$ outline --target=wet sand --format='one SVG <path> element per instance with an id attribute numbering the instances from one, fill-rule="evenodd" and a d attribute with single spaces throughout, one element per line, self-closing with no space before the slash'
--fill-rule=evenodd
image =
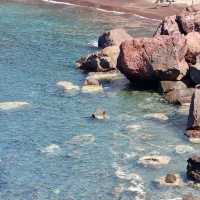
<path id="1" fill-rule="evenodd" d="M 157 7 L 156 6 L 153 2 L 156 2 L 153 0 L 101 0 L 99 3 L 99 0 L 52 0 L 53 1 L 58 2 L 62 2 L 74 4 L 88 7 L 92 7 L 100 9 L 102 9 L 105 11 L 114 11 L 121 12 L 129 14 L 134 14 L 150 18 L 158 19 L 162 19 L 166 16 L 173 15 L 178 13 L 186 6 L 184 5 L 161 6 Z M 43 0 L 9 0 L 11 1 L 29 3 L 39 3 Z M 50 1 L 51 4 L 51 0 L 48 0 Z M 58 4 L 61 5 L 63 4 Z"/>

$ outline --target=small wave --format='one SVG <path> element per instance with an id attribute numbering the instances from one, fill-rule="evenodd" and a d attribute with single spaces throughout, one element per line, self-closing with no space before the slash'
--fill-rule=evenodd
<path id="1" fill-rule="evenodd" d="M 98 48 L 98 42 L 94 40 L 88 43 L 88 45 L 89 47 L 94 48 Z"/>
<path id="2" fill-rule="evenodd" d="M 162 21 L 158 19 L 150 18 L 143 16 L 135 14 L 134 15 L 134 16 L 142 19 L 154 21 L 160 22 Z"/>
<path id="3" fill-rule="evenodd" d="M 121 12 L 112 10 L 100 9 L 102 8 L 97 8 L 95 9 L 102 12 L 111 13 L 112 13 L 120 15 L 127 14 L 125 12 Z"/>
<path id="4" fill-rule="evenodd" d="M 51 144 L 46 147 L 41 149 L 40 151 L 43 153 L 50 155 L 55 155 L 60 153 L 61 151 L 61 149 L 59 145 L 55 144 Z"/>
<path id="5" fill-rule="evenodd" d="M 75 4 L 59 1 L 49 0 L 41 0 L 44 2 L 55 4 L 65 5 L 72 6 L 80 6 Z"/>

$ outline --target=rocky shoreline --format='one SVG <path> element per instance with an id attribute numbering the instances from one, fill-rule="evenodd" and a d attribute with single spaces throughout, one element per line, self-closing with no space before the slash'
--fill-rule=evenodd
<path id="1" fill-rule="evenodd" d="M 161 23 L 154 34 L 151 38 L 134 38 L 132 37 L 122 29 L 116 29 L 103 33 L 99 38 L 98 43 L 99 51 L 90 55 L 83 57 L 77 61 L 78 68 L 86 72 L 93 72 L 98 78 L 98 74 L 111 74 L 121 72 L 134 86 L 142 88 L 144 90 L 148 89 L 155 90 L 162 94 L 165 99 L 170 103 L 181 105 L 190 105 L 188 121 L 185 134 L 189 141 L 195 143 L 200 143 L 200 70 L 200 5 L 185 8 L 180 14 L 166 17 Z M 187 175 L 188 179 L 193 181 L 195 185 L 200 183 L 200 161 L 199 154 L 188 159 Z M 160 165 L 160 159 L 166 161 L 163 157 L 158 159 L 151 157 L 143 161 L 155 165 Z M 175 185 L 181 181 L 177 180 L 178 175 L 170 175 L 166 178 L 172 177 L 175 181 L 164 183 L 166 185 L 176 184 Z M 162 182 L 169 179 L 161 178 Z M 194 199 L 190 197 L 186 197 L 183 199 Z"/>

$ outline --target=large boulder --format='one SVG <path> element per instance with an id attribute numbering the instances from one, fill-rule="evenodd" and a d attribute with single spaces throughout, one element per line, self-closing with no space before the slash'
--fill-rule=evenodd
<path id="1" fill-rule="evenodd" d="M 200 33 L 198 32 L 191 32 L 186 35 L 186 40 L 188 48 L 188 51 L 185 57 L 187 62 L 193 64 L 193 65 L 196 64 L 196 56 L 200 54 Z"/>
<path id="2" fill-rule="evenodd" d="M 131 41 L 126 41 L 121 44 L 120 49 L 120 53 L 118 59 L 117 67 L 126 77 L 132 81 L 144 81 L 167 80 L 181 80 L 185 76 L 187 72 L 189 67 L 184 58 L 187 50 L 186 40 L 184 36 L 178 35 L 172 36 L 159 36 L 152 38 L 142 38 L 134 39 Z"/>
<path id="3" fill-rule="evenodd" d="M 133 38 L 123 29 L 113 29 L 113 30 L 106 32 L 105 32 L 99 37 L 98 42 L 98 47 L 103 48 L 110 46 L 120 46 L 121 43 L 126 40 L 130 40 Z"/>
<path id="4" fill-rule="evenodd" d="M 187 131 L 186 136 L 188 137 L 190 141 L 195 142 L 200 142 L 200 85 L 197 85 L 195 89 L 194 94 L 193 94 L 191 103 L 190 107 L 189 118 L 188 116 Z"/>
<path id="5" fill-rule="evenodd" d="M 154 34 L 154 36 L 163 35 L 169 35 L 180 34 L 180 32 L 179 27 L 176 21 L 176 15 L 172 15 L 174 16 L 168 16 L 161 22 L 156 31 Z"/>
<path id="6" fill-rule="evenodd" d="M 196 155 L 188 159 L 187 171 L 187 175 L 188 179 L 193 181 L 197 183 L 200 183 L 200 156 L 196 156 Z"/>
<path id="7" fill-rule="evenodd" d="M 83 70 L 85 71 L 92 72 L 106 72 L 111 71 L 116 69 L 118 54 L 119 56 L 119 47 L 117 46 L 111 46 L 113 47 L 109 47 L 105 48 L 99 52 L 97 52 L 80 59 L 76 62 L 78 67 Z"/>

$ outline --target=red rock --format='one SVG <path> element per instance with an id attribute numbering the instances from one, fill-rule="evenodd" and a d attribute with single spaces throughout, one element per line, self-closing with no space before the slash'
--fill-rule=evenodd
<path id="1" fill-rule="evenodd" d="M 177 16 L 176 20 L 179 26 L 180 32 L 184 34 L 187 34 L 191 32 L 195 31 L 199 32 L 200 30 L 200 11 L 191 12 L 187 11 L 183 11 L 180 15 Z"/>
<path id="2" fill-rule="evenodd" d="M 176 21 L 176 15 L 172 15 L 174 16 L 168 16 L 163 20 L 154 34 L 154 36 L 163 35 L 169 35 L 180 34 L 180 31 L 178 25 Z"/>
<path id="3" fill-rule="evenodd" d="M 200 85 L 197 85 L 195 89 L 194 94 L 193 94 L 191 103 L 190 107 L 189 118 L 188 116 L 187 131 L 186 136 L 188 137 L 191 142 L 194 137 L 197 142 L 197 139 L 200 139 Z"/>
<path id="4" fill-rule="evenodd" d="M 185 37 L 180 35 L 174 36 L 159 36 L 152 38 L 146 38 L 134 39 L 131 41 L 126 41 L 121 44 L 120 49 L 120 53 L 118 59 L 117 67 L 126 77 L 132 81 L 136 81 L 169 80 L 179 80 L 183 78 L 186 74 L 188 69 L 188 66 L 186 62 L 184 57 L 187 51 L 187 47 Z"/>
<path id="5" fill-rule="evenodd" d="M 133 38 L 123 29 L 113 29 L 113 30 L 106 32 L 101 35 L 98 40 L 98 47 L 103 48 L 110 46 L 120 46 L 121 43 L 126 40 L 130 40 Z"/>
<path id="6" fill-rule="evenodd" d="M 186 35 L 186 40 L 188 48 L 188 51 L 186 55 L 186 60 L 187 62 L 192 64 L 196 64 L 196 57 L 199 53 L 200 55 L 200 33 L 198 32 L 191 32 Z"/>

